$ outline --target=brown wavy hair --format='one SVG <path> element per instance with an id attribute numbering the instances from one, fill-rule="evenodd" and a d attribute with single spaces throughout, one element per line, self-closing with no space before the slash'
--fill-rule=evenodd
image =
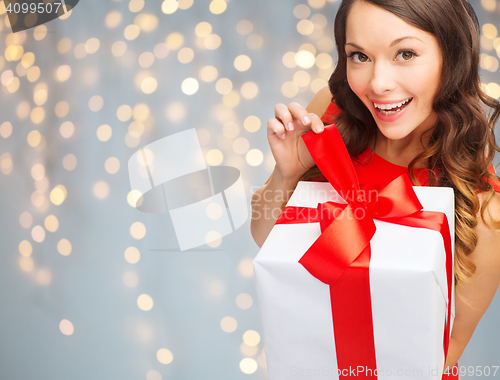
<path id="1" fill-rule="evenodd" d="M 418 163 L 425 163 L 428 169 L 431 186 L 452 187 L 455 193 L 455 278 L 457 287 L 464 282 L 471 282 L 470 278 L 475 272 L 476 266 L 468 256 L 476 247 L 478 238 L 473 228 L 479 223 L 476 215 L 480 211 L 482 217 L 495 192 L 488 179 L 498 181 L 498 177 L 487 170 L 493 160 L 496 151 L 500 151 L 495 141 L 494 126 L 500 114 L 500 103 L 486 94 L 481 88 L 479 72 L 479 22 L 471 5 L 465 0 L 343 0 L 336 16 L 334 29 L 338 56 L 338 63 L 329 81 L 332 98 L 342 112 L 335 117 L 335 123 L 341 133 L 351 157 L 355 157 L 366 149 L 376 138 L 377 126 L 370 112 L 352 90 L 347 82 L 346 68 L 347 58 L 345 51 L 347 15 L 355 1 L 364 1 L 385 9 L 412 25 L 435 36 L 442 52 L 443 63 L 440 88 L 433 102 L 433 110 L 438 114 L 438 123 L 426 133 L 431 135 L 426 146 L 421 145 L 426 149 L 409 164 L 409 174 L 414 184 L 419 185 L 413 170 Z M 303 175 L 302 180 L 310 180 L 322 175 L 316 166 Z M 477 194 L 478 190 L 486 192 L 486 197 L 481 207 Z M 492 221 L 493 228 L 500 228 L 500 221 Z M 487 106 L 491 111 L 488 115 L 481 105 Z"/>

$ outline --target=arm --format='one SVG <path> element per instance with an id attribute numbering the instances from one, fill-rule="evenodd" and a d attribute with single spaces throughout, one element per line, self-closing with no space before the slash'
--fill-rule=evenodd
<path id="1" fill-rule="evenodd" d="M 269 120 L 267 130 L 268 139 L 276 164 L 273 172 L 264 185 L 256 191 L 252 197 L 252 209 L 251 232 L 254 239 L 259 247 L 263 244 L 281 213 L 281 207 L 283 203 L 288 201 L 300 178 L 314 163 L 300 136 L 310 129 L 319 134 L 323 131 L 323 124 L 318 115 L 323 115 L 332 99 L 328 86 L 324 86 L 313 98 L 305 109 L 296 103 L 291 103 L 288 107 L 279 103 L 275 108 L 275 117 Z"/>
<path id="2" fill-rule="evenodd" d="M 500 283 L 500 230 L 490 229 L 478 214 L 478 224 L 475 229 L 478 236 L 478 243 L 475 249 L 469 256 L 476 265 L 476 273 L 471 277 L 472 284 L 465 283 L 460 288 L 460 293 L 466 302 L 456 296 L 455 318 L 451 336 L 449 350 L 445 368 L 451 367 L 458 361 L 470 339 L 477 325 L 490 304 Z M 500 219 L 500 194 L 496 192 L 494 197 L 489 204 L 484 216 L 488 219 L 488 210 L 496 221 Z M 479 194 L 480 201 L 484 200 L 484 193 Z"/>

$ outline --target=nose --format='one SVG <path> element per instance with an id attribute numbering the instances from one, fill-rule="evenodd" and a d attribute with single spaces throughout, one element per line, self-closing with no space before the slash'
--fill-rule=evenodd
<path id="1" fill-rule="evenodd" d="M 381 95 L 392 92 L 396 88 L 396 84 L 394 78 L 394 73 L 392 68 L 390 64 L 386 64 L 383 62 L 378 62 L 373 65 L 372 76 L 370 82 L 369 87 L 372 92 L 377 95 Z"/>

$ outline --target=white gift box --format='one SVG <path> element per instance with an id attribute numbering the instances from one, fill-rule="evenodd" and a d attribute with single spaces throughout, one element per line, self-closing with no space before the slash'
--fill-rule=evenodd
<path id="1" fill-rule="evenodd" d="M 444 356 L 443 341 L 448 300 L 447 276 L 445 263 L 446 257 L 442 235 L 437 231 L 394 224 L 374 219 L 377 230 L 371 241 L 371 255 L 369 274 L 377 373 L 379 379 L 441 379 L 444 366 Z M 263 337 L 270 380 L 296 379 L 306 377 L 339 379 L 338 372 L 329 285 L 313 277 L 298 261 L 321 234 L 319 223 L 302 224 L 276 224 L 253 262 Z M 424 187 L 413 187 L 424 211 L 435 211 L 447 214 L 453 253 L 454 245 L 454 197 L 452 188 Z M 339 202 L 340 197 L 330 184 L 325 182 L 300 182 L 287 205 L 316 208 L 318 204 L 330 201 Z M 454 291 L 452 291 L 452 306 L 450 327 L 453 323 L 454 309 Z M 363 378 L 364 369 L 356 368 L 356 377 Z"/>

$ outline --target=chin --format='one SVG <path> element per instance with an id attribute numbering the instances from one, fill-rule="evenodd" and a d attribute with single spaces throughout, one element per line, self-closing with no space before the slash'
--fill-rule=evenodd
<path id="1" fill-rule="evenodd" d="M 386 128 L 382 127 L 382 129 L 378 124 L 378 128 L 382 135 L 386 138 L 392 140 L 399 140 L 403 139 L 409 135 L 409 134 L 408 130 L 404 131 L 403 131 L 399 128 L 395 126 L 394 126 L 390 128 Z"/>

